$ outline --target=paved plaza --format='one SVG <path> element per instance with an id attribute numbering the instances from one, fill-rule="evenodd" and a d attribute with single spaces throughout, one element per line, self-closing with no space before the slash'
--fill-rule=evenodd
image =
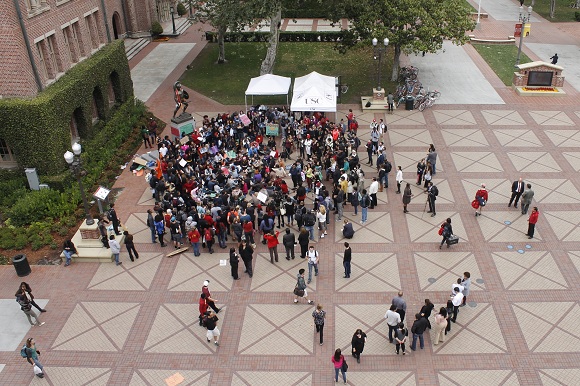
<path id="1" fill-rule="evenodd" d="M 352 276 L 345 280 L 342 265 L 343 241 L 339 223 L 332 218 L 327 237 L 313 242 L 321 255 L 320 274 L 307 286 L 310 297 L 327 311 L 324 346 L 319 346 L 311 316 L 314 306 L 292 303 L 297 271 L 307 265 L 300 257 L 271 264 L 266 246 L 259 243 L 254 258 L 254 275 L 251 279 L 240 270 L 241 280 L 233 282 L 228 267 L 219 262 L 228 258 L 227 249 L 215 248 L 217 253 L 194 257 L 191 250 L 169 259 L 164 255 L 171 250 L 151 243 L 145 212 L 154 205 L 146 181 L 125 169 L 114 186 L 119 189 L 116 210 L 132 234 L 141 257 L 132 263 L 123 247 L 121 264 L 74 263 L 70 266 L 32 266 L 33 273 L 25 279 L 47 312 L 40 315 L 46 325 L 31 328 L 12 296 L 21 281 L 10 267 L 0 267 L 0 385 L 151 385 L 165 385 L 178 378 L 180 385 L 334 385 L 331 354 L 341 347 L 349 363 L 348 380 L 349 385 L 580 385 L 580 303 L 580 108 L 578 92 L 567 83 L 567 98 L 522 98 L 498 83 L 494 74 L 465 47 L 477 68 L 502 102 L 439 104 L 423 112 L 398 109 L 393 115 L 360 111 L 360 106 L 340 105 L 335 117 L 338 121 L 353 107 L 359 121 L 361 141 L 369 140 L 369 123 L 382 117 L 390 125 L 384 139 L 393 170 L 400 165 L 415 194 L 406 215 L 396 190 L 394 171 L 389 174 L 389 188 L 378 194 L 379 205 L 370 212 L 364 227 L 348 205 L 344 213 L 354 224 Z M 396 293 L 402 289 L 408 305 L 407 324 L 428 297 L 438 308 L 447 302 L 452 285 L 466 270 L 472 274 L 471 294 L 445 341 L 434 347 L 430 334 L 426 334 L 425 348 L 400 357 L 388 340 L 384 315 Z M 191 45 L 183 60 L 156 80 L 156 91 L 143 91 L 153 112 L 168 122 L 174 109 L 170 85 L 205 44 L 192 27 L 178 42 Z M 421 186 L 414 185 L 416 165 L 432 142 L 438 151 L 437 172 L 433 180 L 439 188 L 436 217 L 425 213 L 426 196 Z M 534 239 L 526 238 L 527 217 L 508 205 L 512 182 L 520 177 L 532 185 L 540 215 Z M 207 343 L 204 329 L 198 325 L 198 299 L 204 279 L 208 281 L 219 308 L 220 347 Z M 18 353 L 27 336 L 35 338 L 47 376 L 42 380 L 33 376 L 31 367 Z M 204 114 L 212 115 L 237 108 L 221 106 L 192 92 L 194 117 L 199 121 Z M 438 227 L 448 216 L 461 242 L 450 248 L 439 249 Z M 359 365 L 349 356 L 352 334 L 359 327 L 369 336 Z M 481 182 L 486 184 L 490 201 L 477 219 L 470 204 Z M 152 52 L 162 45 L 152 43 L 130 63 L 134 70 Z M 368 157 L 362 146 L 358 153 L 369 181 L 377 170 L 365 164 Z"/>

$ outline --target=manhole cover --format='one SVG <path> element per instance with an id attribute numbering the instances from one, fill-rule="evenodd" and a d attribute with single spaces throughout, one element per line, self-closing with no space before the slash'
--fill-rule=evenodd
<path id="1" fill-rule="evenodd" d="M 527 244 L 525 246 L 526 249 L 530 249 L 533 247 L 531 245 Z"/>
<path id="2" fill-rule="evenodd" d="M 517 253 L 518 251 L 518 253 L 523 254 L 525 251 L 522 249 L 518 249 Z"/>
<path id="3" fill-rule="evenodd" d="M 483 284 L 484 282 L 484 280 L 480 278 L 476 279 L 476 282 L 479 284 Z"/>
<path id="4" fill-rule="evenodd" d="M 510 225 L 511 225 L 511 221 L 507 220 L 503 222 L 505 223 L 503 224 Z"/>
<path id="5" fill-rule="evenodd" d="M 514 248 L 513 245 L 508 245 L 507 248 L 511 250 Z"/>
<path id="6" fill-rule="evenodd" d="M 467 302 L 467 305 L 471 307 L 475 307 L 473 308 L 477 307 L 477 303 L 475 302 Z"/>
<path id="7" fill-rule="evenodd" d="M 438 279 L 434 278 L 430 277 L 432 278 L 428 278 L 428 282 L 432 284 L 436 282 L 437 280 Z"/>

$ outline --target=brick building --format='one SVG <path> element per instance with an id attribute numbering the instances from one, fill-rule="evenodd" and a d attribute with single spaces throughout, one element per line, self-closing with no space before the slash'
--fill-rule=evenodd
<path id="1" fill-rule="evenodd" d="M 153 20 L 165 21 L 169 16 L 170 0 L 2 0 L 0 13 L 0 98 L 32 98 L 78 63 L 89 57 L 107 43 L 125 36 L 127 32 L 149 31 Z M 15 163 L 14 156 L 4 140 L 0 137 L 0 167 Z"/>

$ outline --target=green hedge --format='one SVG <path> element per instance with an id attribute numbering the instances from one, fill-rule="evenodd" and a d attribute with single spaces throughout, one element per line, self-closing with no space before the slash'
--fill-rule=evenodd
<path id="1" fill-rule="evenodd" d="M 14 98 L 0 100 L 0 136 L 12 150 L 20 167 L 34 167 L 42 174 L 59 174 L 66 166 L 63 159 L 63 153 L 71 147 L 70 122 L 74 112 L 78 110 L 77 123 L 80 139 L 87 139 L 93 137 L 92 120 L 92 111 L 93 91 L 98 88 L 104 102 L 98 107 L 101 118 L 105 120 L 113 113 L 108 102 L 109 79 L 114 79 L 113 84 L 116 106 L 133 97 L 132 83 L 123 41 L 118 40 L 104 47 L 87 59 L 76 65 L 58 80 L 33 99 L 24 99 Z"/>
<path id="2" fill-rule="evenodd" d="M 284 42 L 315 42 L 319 41 L 326 42 L 334 42 L 338 39 L 342 39 L 344 34 L 342 31 L 280 31 L 279 41 Z M 268 42 L 269 33 L 257 31 L 255 32 L 227 32 L 224 37 L 225 42 Z M 209 31 L 205 33 L 207 41 L 217 42 L 217 32 Z"/>

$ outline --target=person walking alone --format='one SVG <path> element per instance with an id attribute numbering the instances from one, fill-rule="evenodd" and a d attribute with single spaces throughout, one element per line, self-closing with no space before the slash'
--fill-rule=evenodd
<path id="1" fill-rule="evenodd" d="M 134 259 L 139 259 L 139 255 L 135 248 L 134 241 L 133 242 L 134 236 L 129 233 L 128 231 L 124 231 L 123 233 L 125 237 L 124 239 L 124 243 L 126 247 L 131 261 L 132 261 L 133 263 Z"/>
<path id="2" fill-rule="evenodd" d="M 363 351 L 364 351 L 364 347 L 367 339 L 367 335 L 360 329 L 357 329 L 354 334 L 351 341 L 352 352 L 352 356 L 356 358 L 357 359 L 357 363 L 360 363 L 360 356 Z"/>
<path id="3" fill-rule="evenodd" d="M 403 181 L 403 176 L 402 167 L 400 166 L 397 167 L 396 179 L 397 189 L 396 194 L 400 194 L 401 192 L 401 184 Z"/>
<path id="4" fill-rule="evenodd" d="M 404 213 L 408 213 L 407 206 L 410 203 L 413 196 L 410 183 L 407 183 L 405 188 L 403 194 L 402 200 L 404 209 Z"/>
<path id="5" fill-rule="evenodd" d="M 448 241 L 449 238 L 453 235 L 453 231 L 451 223 L 451 218 L 447 218 L 445 222 L 441 225 L 442 231 L 442 236 L 443 238 L 440 244 L 439 249 L 441 249 L 443 244 Z M 447 248 L 450 248 L 449 244 L 447 244 Z"/>
<path id="6" fill-rule="evenodd" d="M 475 216 L 481 216 L 482 207 L 483 207 L 487 204 L 488 198 L 488 193 L 486 189 L 486 187 L 484 183 L 482 183 L 480 189 L 477 190 L 475 197 L 479 205 L 478 208 L 476 208 L 475 212 Z M 479 209 L 479 213 L 478 210 L 476 209 Z"/>
<path id="7" fill-rule="evenodd" d="M 345 242 L 344 245 L 345 249 L 343 257 L 343 265 L 345 272 L 344 278 L 350 278 L 351 270 L 351 265 L 352 251 L 350 247 L 348 242 Z"/>
<path id="8" fill-rule="evenodd" d="M 312 315 L 316 329 L 316 332 L 319 333 L 319 337 L 320 345 L 321 347 L 323 344 L 323 332 L 326 312 L 323 309 L 322 305 L 318 304 L 316 308 L 313 312 Z"/>
<path id="9" fill-rule="evenodd" d="M 539 212 L 537 207 L 533 207 L 532 213 L 530 215 L 528 221 L 528 230 L 526 234 L 528 237 L 528 239 L 532 239 L 534 236 L 535 226 L 538 220 L 539 214 Z"/>
<path id="10" fill-rule="evenodd" d="M 39 378 L 43 378 L 45 374 L 44 375 L 43 367 L 39 360 L 38 356 L 40 355 L 40 351 L 36 348 L 35 344 L 35 340 L 32 338 L 28 338 L 25 345 L 25 352 L 27 361 L 33 366 L 39 367 L 37 368 L 40 369 L 40 373 L 35 373 Z"/>
<path id="11" fill-rule="evenodd" d="M 298 303 L 298 296 L 305 298 L 307 300 L 308 304 L 312 304 L 313 302 L 314 301 L 308 299 L 307 288 L 306 290 L 307 286 L 306 283 L 304 279 L 305 269 L 299 269 L 299 271 L 297 277 L 297 282 L 294 291 L 295 296 L 294 303 Z M 301 295 L 299 294 L 302 293 Z"/>
<path id="12" fill-rule="evenodd" d="M 344 356 L 341 353 L 341 349 L 339 348 L 337 349 L 336 349 L 334 354 L 331 359 L 332 363 L 334 364 L 335 376 L 335 382 L 338 382 L 338 379 L 339 371 L 342 372 L 342 377 L 345 385 L 346 383 L 347 385 L 346 372 L 344 367 L 345 360 Z"/>
<path id="13" fill-rule="evenodd" d="M 310 246 L 308 252 L 307 251 L 308 263 L 308 279 L 307 284 L 311 283 L 312 277 L 312 271 L 314 267 L 315 272 L 315 276 L 318 276 L 318 271 L 319 255 L 317 250 L 315 250 L 314 246 Z"/>

